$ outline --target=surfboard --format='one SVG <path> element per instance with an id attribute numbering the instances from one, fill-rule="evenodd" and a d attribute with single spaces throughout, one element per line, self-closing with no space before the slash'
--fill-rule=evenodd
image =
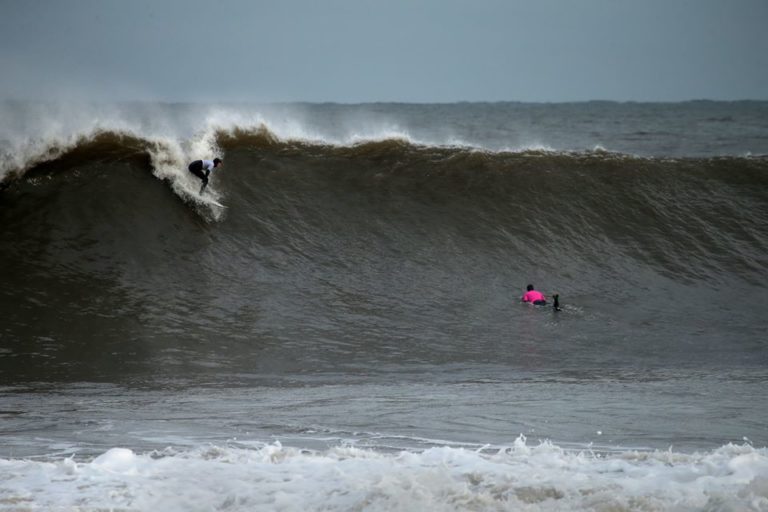
<path id="1" fill-rule="evenodd" d="M 208 189 L 201 195 L 196 189 L 191 187 L 184 182 L 180 188 L 183 197 L 185 197 L 193 203 L 211 208 L 214 207 L 224 209 L 228 207 L 221 203 L 216 199 L 214 197 L 218 196 L 215 191 Z"/>
<path id="2" fill-rule="evenodd" d="M 217 196 L 216 192 L 209 187 L 203 186 L 200 190 L 199 196 L 202 202 L 207 204 L 211 204 L 221 208 L 228 208 L 213 198 Z"/>

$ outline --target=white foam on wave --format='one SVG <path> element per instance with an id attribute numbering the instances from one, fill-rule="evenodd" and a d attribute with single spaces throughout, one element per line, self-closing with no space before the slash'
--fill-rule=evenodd
<path id="1" fill-rule="evenodd" d="M 56 159 L 80 145 L 105 133 L 121 134 L 145 142 L 150 158 L 153 174 L 160 179 L 167 181 L 175 193 L 187 202 L 207 210 L 206 216 L 216 219 L 223 213 L 211 205 L 222 197 L 211 189 L 203 196 L 199 195 L 200 182 L 186 171 L 188 163 L 198 159 L 210 159 L 222 153 L 216 142 L 216 131 L 221 128 L 215 116 L 208 117 L 196 112 L 183 116 L 154 111 L 144 106 L 144 111 L 137 111 L 129 106 L 105 105 L 25 104 L 23 108 L 10 108 L 6 103 L 0 111 L 4 119 L 0 127 L 0 182 L 11 173 L 22 174 L 39 163 Z"/>
<path id="2" fill-rule="evenodd" d="M 552 154 L 560 152 L 553 147 L 545 144 L 537 143 L 532 143 L 513 147 L 509 146 L 505 146 L 498 151 L 508 153 L 527 153 L 531 152 L 536 153 L 548 153 Z"/>
<path id="3" fill-rule="evenodd" d="M 48 510 L 119 509 L 143 511 L 239 510 L 531 510 L 768 510 L 768 450 L 744 445 L 727 445 L 707 453 L 627 452 L 606 455 L 569 451 L 547 442 L 532 446 L 521 437 L 508 447 L 491 453 L 452 447 L 438 447 L 419 452 L 384 453 L 342 446 L 318 452 L 284 447 L 277 443 L 250 449 L 239 447 L 204 447 L 187 451 L 168 450 L 141 455 L 122 447 L 112 449 L 90 461 L 78 462 L 68 459 L 45 462 L 22 460 L 0 460 L 0 507 L 15 506 Z"/>
<path id="4" fill-rule="evenodd" d="M 87 110 L 64 104 L 30 104 L 20 108 L 12 108 L 7 104 L 0 104 L 5 108 L 0 108 L 0 147 L 2 154 L 0 161 L 0 181 L 11 171 L 21 172 L 38 163 L 56 158 L 77 145 L 82 138 L 90 138 L 103 130 L 130 131 L 130 127 L 110 109 L 102 107 Z"/>
<path id="5" fill-rule="evenodd" d="M 205 126 L 214 133 L 232 133 L 236 130 L 252 131 L 267 130 L 280 141 L 293 141 L 319 145 L 344 146 L 387 140 L 398 140 L 417 145 L 450 145 L 450 143 L 419 139 L 412 135 L 409 130 L 392 121 L 364 121 L 357 119 L 354 123 L 339 118 L 334 126 L 323 129 L 316 126 L 298 110 L 280 114 L 270 114 L 259 111 L 240 111 L 218 107 L 210 110 L 206 116 Z"/>
<path id="6" fill-rule="evenodd" d="M 39 163 L 57 159 L 78 146 L 105 133 L 122 134 L 143 142 L 150 157 L 153 175 L 169 184 L 173 192 L 186 202 L 193 205 L 206 218 L 219 221 L 224 212 L 215 203 L 227 202 L 215 188 L 215 173 L 205 194 L 199 195 L 200 182 L 186 170 L 190 161 L 226 156 L 217 144 L 219 134 L 233 134 L 238 130 L 255 132 L 266 129 L 280 140 L 328 145 L 345 146 L 374 141 L 395 139 L 414 144 L 437 145 L 436 141 L 419 141 L 395 122 L 359 119 L 351 120 L 339 119 L 334 126 L 324 129 L 306 118 L 306 113 L 299 108 L 265 111 L 260 109 L 194 105 L 185 106 L 138 104 L 78 104 L 46 103 L 14 104 L 5 103 L 0 105 L 0 183 L 10 174 L 21 175 Z"/>
<path id="7" fill-rule="evenodd" d="M 177 169 L 192 160 L 212 157 L 221 153 L 215 142 L 217 133 L 231 133 L 236 130 L 255 131 L 265 128 L 280 140 L 340 146 L 347 146 L 365 142 L 395 139 L 421 145 L 476 147 L 455 137 L 444 140 L 428 140 L 415 137 L 407 127 L 401 126 L 396 120 L 356 118 L 352 119 L 338 118 L 332 123 L 321 123 L 297 107 L 279 109 L 241 108 L 230 106 L 213 106 L 193 105 L 185 106 L 138 104 L 134 105 L 82 104 L 0 104 L 0 151 L 3 157 L 0 161 L 0 182 L 11 172 L 21 173 L 39 163 L 57 158 L 78 145 L 104 132 L 122 133 L 149 142 L 153 147 L 152 158 L 158 177 L 173 178 Z"/>

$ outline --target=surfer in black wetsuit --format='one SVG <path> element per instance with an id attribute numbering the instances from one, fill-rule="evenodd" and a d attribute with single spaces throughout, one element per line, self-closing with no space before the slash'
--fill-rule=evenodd
<path id="1" fill-rule="evenodd" d="M 223 161 L 219 158 L 214 158 L 214 160 L 197 160 L 188 165 L 188 170 L 203 180 L 203 184 L 200 190 L 200 194 L 202 194 L 209 181 L 208 177 L 211 171 L 220 167 L 223 166 Z"/>

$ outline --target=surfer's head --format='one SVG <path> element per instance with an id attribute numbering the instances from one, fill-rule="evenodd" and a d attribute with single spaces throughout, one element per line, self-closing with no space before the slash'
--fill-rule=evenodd
<path id="1" fill-rule="evenodd" d="M 223 162 L 220 158 L 216 158 L 213 160 L 214 166 L 215 167 L 217 167 L 223 164 Z"/>
<path id="2" fill-rule="evenodd" d="M 532 284 L 528 284 L 526 288 L 527 291 L 531 291 L 534 290 L 534 286 Z"/>

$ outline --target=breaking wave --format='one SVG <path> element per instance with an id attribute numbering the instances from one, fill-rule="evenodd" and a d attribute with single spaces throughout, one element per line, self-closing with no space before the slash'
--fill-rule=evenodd
<path id="1" fill-rule="evenodd" d="M 338 447 L 323 451 L 292 449 L 276 443 L 259 447 L 211 446 L 185 451 L 171 450 L 142 454 L 116 447 L 90 460 L 0 460 L 5 477 L 0 494 L 0 503 L 20 509 L 100 509 L 185 511 L 190 510 L 428 510 L 631 510 L 763 510 L 768 508 L 768 455 L 767 450 L 730 444 L 706 453 L 644 452 L 595 453 L 590 450 L 570 452 L 548 442 L 530 446 L 521 438 L 508 447 L 478 451 L 440 446 L 421 452 L 382 453 L 351 447 Z"/>

